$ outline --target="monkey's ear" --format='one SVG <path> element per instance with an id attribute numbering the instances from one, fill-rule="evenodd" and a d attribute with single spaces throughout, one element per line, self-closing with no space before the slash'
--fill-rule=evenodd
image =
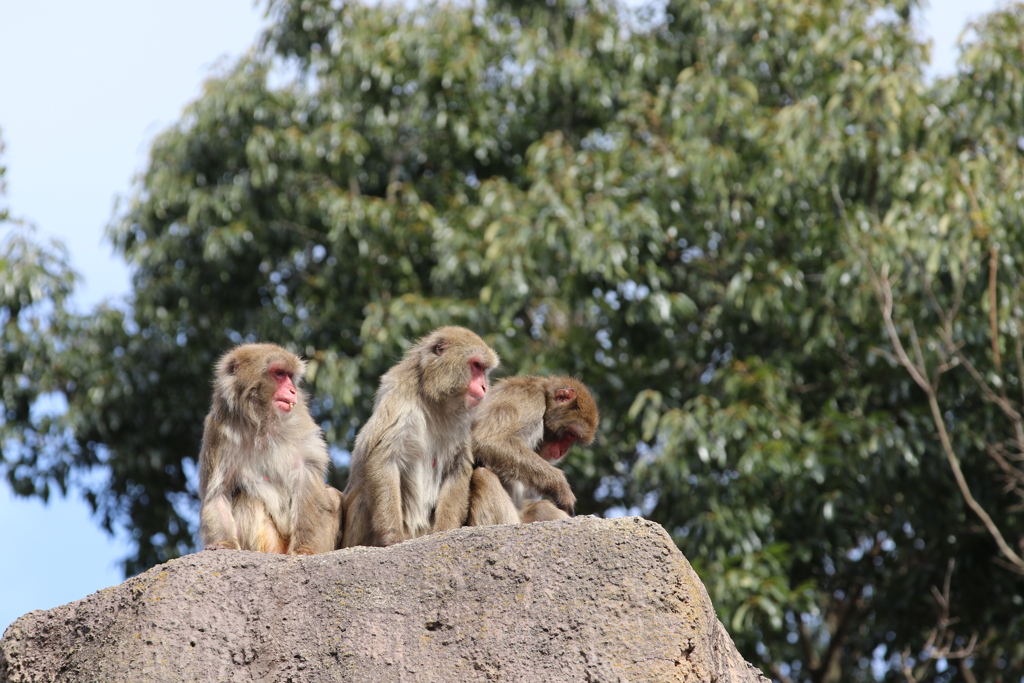
<path id="1" fill-rule="evenodd" d="M 555 400 L 560 403 L 564 403 L 573 400 L 576 396 L 576 392 L 570 388 L 564 388 L 555 390 Z"/>
<path id="2" fill-rule="evenodd" d="M 228 374 L 232 375 L 236 374 L 239 364 L 237 360 L 232 360 L 229 364 L 227 370 Z"/>
<path id="3" fill-rule="evenodd" d="M 441 356 L 447 348 L 446 343 L 442 341 L 436 344 L 432 349 L 434 354 L 438 356 Z"/>

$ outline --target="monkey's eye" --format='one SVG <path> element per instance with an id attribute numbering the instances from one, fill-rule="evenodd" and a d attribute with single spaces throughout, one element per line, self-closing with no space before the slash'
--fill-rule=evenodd
<path id="1" fill-rule="evenodd" d="M 444 342 L 439 342 L 441 343 L 436 344 L 434 348 L 433 347 L 433 352 L 438 356 L 442 355 L 446 349 Z"/>
<path id="2" fill-rule="evenodd" d="M 282 380 L 288 377 L 289 373 L 282 369 L 275 369 L 271 372 L 276 379 Z"/>
<path id="3" fill-rule="evenodd" d="M 484 366 L 478 361 L 473 361 L 471 364 L 471 368 L 475 371 L 484 372 Z"/>

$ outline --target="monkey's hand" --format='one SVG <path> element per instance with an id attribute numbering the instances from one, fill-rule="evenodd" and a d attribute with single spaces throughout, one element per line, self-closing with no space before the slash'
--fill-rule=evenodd
<path id="1" fill-rule="evenodd" d="M 563 471 L 550 465 L 545 464 L 535 482 L 534 487 L 539 493 L 548 498 L 559 508 L 570 516 L 574 515 L 576 498 Z"/>
<path id="2" fill-rule="evenodd" d="M 576 498 L 568 484 L 568 482 L 563 480 L 564 487 L 560 486 L 552 496 L 557 507 L 561 509 L 571 516 L 574 516 Z"/>

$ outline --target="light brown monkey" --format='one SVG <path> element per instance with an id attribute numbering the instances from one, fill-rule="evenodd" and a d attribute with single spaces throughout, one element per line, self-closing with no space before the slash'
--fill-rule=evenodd
<path id="1" fill-rule="evenodd" d="M 598 410 L 589 390 L 579 381 L 565 376 L 508 377 L 497 383 L 480 407 L 475 419 L 472 434 L 474 456 L 484 467 L 475 470 L 470 506 L 475 511 L 482 511 L 470 521 L 480 524 L 508 523 L 510 509 L 494 497 L 494 480 L 483 472 L 491 471 L 503 485 L 518 515 L 517 521 L 528 522 L 565 518 L 573 514 L 576 499 L 563 472 L 552 465 L 564 457 L 571 445 L 578 440 L 585 445 L 592 443 L 599 421 Z"/>
<path id="2" fill-rule="evenodd" d="M 330 457 L 320 429 L 308 411 L 306 395 L 297 385 L 305 372 L 305 363 L 294 354 L 275 344 L 243 344 L 226 353 L 216 365 L 212 405 L 204 424 L 199 477 L 201 541 L 208 550 L 228 548 L 292 554 L 310 554 L 334 550 L 338 543 L 341 520 L 341 493 L 323 482 Z"/>
<path id="3" fill-rule="evenodd" d="M 345 524 L 342 548 L 358 545 L 384 546 L 433 532 L 460 527 L 467 518 L 473 463 L 470 448 L 471 412 L 487 394 L 489 373 L 500 363 L 497 354 L 478 336 L 466 328 L 451 326 L 437 329 L 415 343 L 400 362 L 382 376 L 372 415 L 357 435 L 352 454 L 350 477 L 344 492 Z"/>

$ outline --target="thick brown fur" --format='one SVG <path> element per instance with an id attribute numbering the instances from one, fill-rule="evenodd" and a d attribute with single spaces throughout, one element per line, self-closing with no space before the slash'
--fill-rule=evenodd
<path id="1" fill-rule="evenodd" d="M 473 465 L 470 444 L 472 410 L 487 390 L 487 375 L 500 363 L 497 355 L 481 338 L 466 328 L 452 326 L 438 329 L 414 343 L 401 361 L 382 376 L 371 416 L 358 433 L 352 453 L 350 477 L 344 493 L 345 525 L 342 547 L 361 545 L 384 546 L 433 532 L 460 527 L 467 518 Z"/>
<path id="2" fill-rule="evenodd" d="M 306 395 L 299 386 L 306 364 L 294 354 L 275 344 L 243 344 L 226 353 L 216 364 L 212 406 L 205 420 L 199 476 L 201 542 L 209 549 L 228 548 L 292 554 L 310 554 L 334 550 L 339 540 L 342 508 L 341 492 L 323 483 L 330 456 L 320 430 L 308 411 Z M 292 397 L 290 407 L 277 405 L 282 384 Z"/>
<path id="3" fill-rule="evenodd" d="M 476 414 L 472 433 L 474 457 L 501 481 L 522 522 L 543 521 L 568 517 L 573 514 L 576 499 L 563 472 L 550 463 L 561 459 L 573 442 L 592 443 L 599 423 L 599 412 L 589 390 L 578 380 L 562 376 L 507 377 L 493 387 Z M 482 513 L 475 518 L 478 524 L 507 523 L 507 509 L 497 501 L 491 501 L 491 508 L 500 510 L 497 514 Z M 483 509 L 484 501 L 474 498 L 473 505 Z M 542 496 L 552 500 L 537 499 Z"/>
<path id="4" fill-rule="evenodd" d="M 513 524 L 520 523 L 521 517 L 519 510 L 514 505 L 511 497 L 498 477 L 491 471 L 485 467 L 476 467 L 473 471 L 470 488 L 470 498 L 469 509 L 466 526 L 478 526 L 496 524 Z M 565 514 L 553 506 L 551 507 L 558 513 Z"/>

